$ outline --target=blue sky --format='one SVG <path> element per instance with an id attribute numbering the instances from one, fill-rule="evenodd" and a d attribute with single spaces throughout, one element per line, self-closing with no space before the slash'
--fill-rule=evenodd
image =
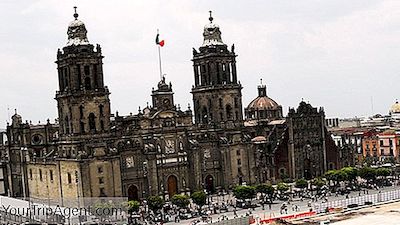
<path id="1" fill-rule="evenodd" d="M 400 95 L 398 85 L 400 81 L 398 61 L 400 57 L 400 1 L 335 0 L 327 1 L 318 0 L 242 1 L 176 1 L 121 0 L 117 1 L 97 0 L 74 1 L 70 0 L 48 0 L 28 1 L 1 0 L 0 11 L 3 18 L 0 23 L 0 126 L 4 127 L 10 108 L 10 115 L 15 107 L 25 120 L 44 121 L 49 117 L 53 122 L 57 115 L 55 92 L 58 87 L 55 61 L 57 49 L 65 46 L 67 37 L 66 32 L 69 23 L 73 18 L 73 6 L 78 5 L 79 18 L 87 25 L 89 41 L 94 44 L 99 43 L 103 48 L 105 81 L 111 92 L 111 105 L 113 113 L 118 110 L 120 115 L 137 112 L 139 106 L 144 107 L 151 99 L 151 89 L 159 81 L 157 51 L 154 41 L 157 27 L 167 44 L 162 48 L 163 68 L 168 80 L 172 82 L 175 95 L 175 102 L 185 106 L 193 101 L 190 91 L 193 82 L 192 64 L 190 60 L 192 56 L 192 47 L 198 48 L 202 43 L 203 26 L 208 22 L 208 11 L 213 10 L 214 22 L 220 25 L 223 41 L 229 46 L 234 43 L 237 54 L 238 76 L 243 86 L 243 102 L 245 107 L 256 95 L 260 77 L 267 84 L 268 95 L 282 105 L 286 114 L 288 107 L 296 107 L 302 98 L 315 106 L 323 106 L 328 117 L 336 116 L 343 117 L 363 116 L 375 113 L 387 114 L 389 108 Z"/>

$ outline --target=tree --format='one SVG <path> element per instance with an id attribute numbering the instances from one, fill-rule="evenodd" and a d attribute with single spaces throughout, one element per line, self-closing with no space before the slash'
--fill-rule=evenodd
<path id="1" fill-rule="evenodd" d="M 244 200 L 247 199 L 251 199 L 255 197 L 256 193 L 255 187 L 249 186 L 236 186 L 233 191 L 233 195 L 238 199 Z"/>
<path id="2" fill-rule="evenodd" d="M 172 204 L 176 205 L 179 208 L 185 208 L 190 204 L 189 197 L 189 196 L 182 194 L 175 194 L 171 199 Z"/>
<path id="3" fill-rule="evenodd" d="M 199 191 L 192 193 L 191 196 L 190 196 L 194 203 L 200 207 L 200 208 L 204 205 L 206 204 L 207 195 L 206 194 L 204 191 Z"/>
<path id="4" fill-rule="evenodd" d="M 386 178 L 386 177 L 391 175 L 391 170 L 387 168 L 380 168 L 376 169 L 376 176 L 377 176 L 381 177 Z"/>
<path id="5" fill-rule="evenodd" d="M 158 211 L 158 210 L 162 209 L 162 208 L 164 204 L 164 200 L 159 196 L 150 196 L 150 198 L 149 196 L 147 200 L 148 202 L 148 207 L 154 212 Z"/>
<path id="6" fill-rule="evenodd" d="M 354 167 L 345 167 L 340 170 L 346 174 L 346 176 L 347 180 L 351 182 L 355 181 L 357 178 L 358 174 L 358 170 Z"/>
<path id="7" fill-rule="evenodd" d="M 272 202 L 275 190 L 275 189 L 272 185 L 266 184 L 260 184 L 256 186 L 256 191 L 260 193 L 265 194 L 265 195 L 270 201 L 271 202 Z"/>
<path id="8" fill-rule="evenodd" d="M 140 207 L 140 202 L 133 200 L 129 201 L 128 202 L 128 212 L 130 213 L 134 212 L 138 212 Z"/>
<path id="9" fill-rule="evenodd" d="M 348 175 L 346 172 L 347 171 L 341 170 L 339 170 L 335 173 L 337 174 L 336 177 L 336 181 L 338 182 L 342 181 L 346 181 L 349 180 Z"/>
<path id="10" fill-rule="evenodd" d="M 324 177 L 329 181 L 336 181 L 337 179 L 337 172 L 338 174 L 337 170 L 331 170 L 327 171 L 324 175 Z"/>
<path id="11" fill-rule="evenodd" d="M 281 182 L 277 184 L 277 190 L 282 193 L 283 192 L 285 192 L 289 190 L 289 186 L 285 183 Z"/>
<path id="12" fill-rule="evenodd" d="M 297 181 L 296 179 L 295 186 L 297 188 L 302 188 L 300 189 L 307 188 L 308 184 L 307 180 L 303 179 L 298 179 Z"/>
<path id="13" fill-rule="evenodd" d="M 325 180 L 324 180 L 319 177 L 312 180 L 312 185 L 316 186 L 318 190 L 319 189 L 321 188 L 326 184 Z"/>
<path id="14" fill-rule="evenodd" d="M 359 170 L 359 176 L 364 179 L 368 181 L 366 182 L 370 182 L 376 179 L 376 170 L 370 167 L 364 167 Z"/>

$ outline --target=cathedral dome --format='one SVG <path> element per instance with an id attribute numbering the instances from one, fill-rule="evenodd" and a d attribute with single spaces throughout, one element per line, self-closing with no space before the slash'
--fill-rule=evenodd
<path id="1" fill-rule="evenodd" d="M 280 119 L 282 118 L 282 107 L 276 102 L 274 100 L 267 96 L 266 90 L 266 86 L 262 84 L 258 86 L 258 97 L 257 97 L 252 101 L 250 103 L 245 109 L 246 119 L 249 120 L 268 120 L 270 121 Z"/>
<path id="2" fill-rule="evenodd" d="M 75 45 L 87 45 L 90 43 L 89 42 L 87 38 L 87 31 L 84 23 L 80 20 L 78 20 L 78 15 L 76 11 L 76 7 L 74 7 L 75 9 L 74 17 L 75 19 L 69 24 L 67 33 L 68 37 L 67 47 L 68 46 Z"/>
<path id="3" fill-rule="evenodd" d="M 400 113 L 400 104 L 397 100 L 395 103 L 395 104 L 392 105 L 389 112 L 392 114 L 393 113 Z"/>
<path id="4" fill-rule="evenodd" d="M 280 106 L 272 99 L 266 96 L 259 96 L 252 101 L 251 101 L 247 108 L 250 109 L 259 109 L 257 110 L 266 109 L 278 109 Z"/>
<path id="5" fill-rule="evenodd" d="M 266 93 L 266 87 L 265 85 L 261 85 L 258 87 L 259 95 L 259 96 L 252 101 L 250 103 L 247 108 L 248 109 L 260 110 L 267 109 L 276 110 L 274 109 L 279 109 L 281 106 L 276 102 L 272 99 L 267 96 Z"/>

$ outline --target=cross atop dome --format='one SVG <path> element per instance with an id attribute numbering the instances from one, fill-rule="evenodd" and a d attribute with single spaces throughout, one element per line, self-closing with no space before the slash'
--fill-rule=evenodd
<path id="1" fill-rule="evenodd" d="M 75 12 L 73 16 L 74 16 L 74 17 L 76 21 L 79 15 L 77 12 L 77 6 L 74 6 L 74 12 Z"/>
<path id="2" fill-rule="evenodd" d="M 212 14 L 212 11 L 210 9 L 209 13 L 210 15 L 209 20 L 211 24 L 213 20 Z"/>

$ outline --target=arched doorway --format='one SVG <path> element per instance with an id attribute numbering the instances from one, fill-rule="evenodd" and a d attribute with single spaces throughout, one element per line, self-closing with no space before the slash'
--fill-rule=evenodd
<path id="1" fill-rule="evenodd" d="M 168 193 L 170 197 L 171 197 L 177 193 L 178 187 L 177 177 L 173 175 L 172 175 L 170 176 L 169 176 L 167 181 L 168 185 Z"/>
<path id="2" fill-rule="evenodd" d="M 207 175 L 205 179 L 205 187 L 208 193 L 213 193 L 215 191 L 214 184 L 214 179 L 212 175 Z"/>
<path id="3" fill-rule="evenodd" d="M 134 185 L 130 185 L 132 186 L 129 186 L 128 191 L 128 201 L 133 200 L 139 200 L 138 192 L 138 188 Z"/>

